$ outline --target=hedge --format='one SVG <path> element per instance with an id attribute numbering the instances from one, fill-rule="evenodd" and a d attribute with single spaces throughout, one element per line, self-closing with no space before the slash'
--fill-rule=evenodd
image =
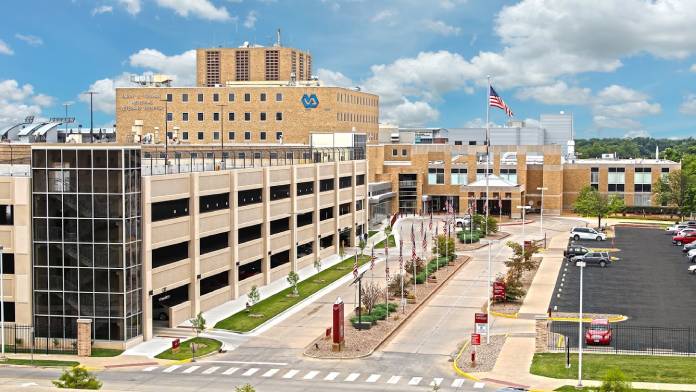
<path id="1" fill-rule="evenodd" d="M 374 323 L 379 320 L 385 320 L 387 317 L 387 306 L 385 303 L 381 303 L 375 305 L 371 313 L 367 314 L 363 314 L 361 317 L 361 322 L 367 322 Z M 388 303 L 389 314 L 393 313 L 398 309 L 398 305 L 394 303 Z M 350 318 L 351 324 L 356 324 L 358 321 L 358 317 L 357 315 Z"/>
<path id="2" fill-rule="evenodd" d="M 472 243 L 479 242 L 482 233 L 477 230 L 472 231 L 474 232 L 466 231 L 462 231 L 458 233 L 458 237 L 460 241 L 460 242 L 468 244 Z"/>
<path id="3" fill-rule="evenodd" d="M 424 270 L 417 274 L 415 279 L 417 284 L 421 284 L 424 283 L 429 275 L 436 271 L 436 269 L 444 267 L 447 263 L 447 259 L 444 257 L 441 257 L 434 259 L 429 262 Z"/>

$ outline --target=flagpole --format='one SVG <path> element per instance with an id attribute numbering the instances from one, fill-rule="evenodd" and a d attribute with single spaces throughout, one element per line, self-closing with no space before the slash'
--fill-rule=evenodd
<path id="1" fill-rule="evenodd" d="M 403 262 L 403 232 L 402 227 L 400 227 L 399 248 L 400 273 L 401 281 L 401 301 L 402 313 L 405 313 L 404 294 L 404 288 L 405 272 Z"/>
<path id="2" fill-rule="evenodd" d="M 485 237 L 487 237 L 488 222 L 489 214 L 488 208 L 489 200 L 489 172 L 490 150 L 490 124 L 489 120 L 490 110 L 490 103 L 491 81 L 490 74 L 487 77 L 488 84 L 486 108 L 486 163 L 485 174 L 486 182 L 485 229 Z M 491 296 L 491 272 L 491 247 L 492 245 L 489 240 L 488 245 L 489 249 L 488 256 L 488 284 L 486 289 L 487 297 L 487 318 L 490 318 Z M 487 344 L 490 344 L 490 324 L 488 323 L 486 335 Z"/>

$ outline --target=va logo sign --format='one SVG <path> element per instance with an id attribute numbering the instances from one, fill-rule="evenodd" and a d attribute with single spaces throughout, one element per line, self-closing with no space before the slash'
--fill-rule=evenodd
<path id="1" fill-rule="evenodd" d="M 303 106 L 307 109 L 312 109 L 317 108 L 319 104 L 319 101 L 316 95 L 316 94 L 307 95 L 309 94 L 304 94 L 301 99 Z"/>

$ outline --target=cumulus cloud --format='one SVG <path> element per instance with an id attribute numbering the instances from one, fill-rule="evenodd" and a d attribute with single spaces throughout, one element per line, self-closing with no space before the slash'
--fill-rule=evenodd
<path id="1" fill-rule="evenodd" d="M 591 89 L 587 88 L 573 87 L 569 87 L 564 81 L 559 81 L 554 84 L 534 87 L 524 88 L 518 91 L 516 95 L 519 99 L 525 100 L 532 99 L 545 104 L 556 105 L 580 105 L 588 103 L 591 97 Z"/>
<path id="2" fill-rule="evenodd" d="M 136 15 L 140 13 L 141 11 L 141 4 L 140 0 L 118 0 L 118 3 L 125 8 L 128 13 L 132 15 Z"/>
<path id="3" fill-rule="evenodd" d="M 0 127 L 14 124 L 23 121 L 26 116 L 37 116 L 41 114 L 43 108 L 50 106 L 55 102 L 53 98 L 43 94 L 36 94 L 32 85 L 28 84 L 20 85 L 16 80 L 10 79 L 0 81 Z"/>
<path id="4" fill-rule="evenodd" d="M 25 42 L 26 43 L 31 46 L 38 46 L 43 45 L 44 41 L 40 37 L 32 35 L 27 35 L 18 33 L 14 36 L 18 39 Z"/>
<path id="5" fill-rule="evenodd" d="M 115 107 L 116 87 L 126 87 L 131 86 L 130 79 L 131 74 L 127 73 L 123 73 L 114 78 L 105 78 L 96 81 L 89 86 L 88 91 L 97 93 L 93 97 L 93 107 L 95 111 L 111 114 L 115 114 Z M 79 100 L 86 103 L 90 103 L 90 96 L 87 94 L 80 94 L 78 97 Z"/>
<path id="6" fill-rule="evenodd" d="M 317 69 L 317 75 L 319 79 L 325 86 L 346 87 L 354 87 L 356 84 L 349 78 L 342 73 L 337 71 L 333 71 L 322 68 Z"/>
<path id="7" fill-rule="evenodd" d="M 257 15 L 256 11 L 252 10 L 247 14 L 247 15 L 243 23 L 245 27 L 250 29 L 254 27 L 256 23 L 257 19 Z"/>
<path id="8" fill-rule="evenodd" d="M 691 115 L 696 115 L 696 94 L 691 94 L 686 97 L 685 98 L 681 105 L 680 104 L 679 110 L 682 114 Z"/>
<path id="9" fill-rule="evenodd" d="M 627 129 L 631 131 L 642 130 L 642 124 L 636 119 L 650 115 L 655 115 L 661 113 L 661 104 L 648 102 L 650 97 L 643 93 L 633 89 L 618 85 L 611 85 L 599 91 L 592 105 L 593 121 L 596 127 L 600 128 L 619 129 Z"/>
<path id="10" fill-rule="evenodd" d="M 441 7 L 448 10 L 453 9 L 457 6 L 466 3 L 467 0 L 440 0 L 439 3 L 440 7 Z"/>
<path id="11" fill-rule="evenodd" d="M 391 20 L 394 16 L 395 15 L 393 11 L 388 9 L 386 10 L 382 10 L 370 18 L 370 21 L 374 23 L 381 22 L 387 22 Z"/>
<path id="12" fill-rule="evenodd" d="M 188 17 L 189 15 L 212 21 L 227 21 L 232 19 L 226 8 L 224 6 L 216 7 L 208 0 L 156 0 L 156 2 L 160 7 L 172 9 L 177 14 L 183 17 Z"/>
<path id="13" fill-rule="evenodd" d="M 0 39 L 0 54 L 8 55 L 12 55 L 15 53 L 14 52 L 6 43 L 6 42 Z"/>
<path id="14" fill-rule="evenodd" d="M 459 35 L 461 31 L 461 28 L 454 26 L 449 25 L 443 21 L 439 20 L 431 20 L 429 19 L 423 22 L 423 24 L 426 29 L 441 35 L 444 36 Z"/>
<path id="15" fill-rule="evenodd" d="M 109 13 L 113 12 L 113 6 L 103 5 L 102 6 L 96 7 L 91 11 L 92 16 L 98 15 L 100 14 Z"/>
<path id="16" fill-rule="evenodd" d="M 404 98 L 402 102 L 392 107 L 387 111 L 382 113 L 381 120 L 388 123 L 394 123 L 403 126 L 422 126 L 426 124 L 430 121 L 436 121 L 439 117 L 439 112 L 435 109 L 431 107 L 428 103 L 421 101 L 412 102 L 405 98 Z"/>
<path id="17" fill-rule="evenodd" d="M 624 134 L 624 138 L 639 138 L 637 137 L 646 138 L 651 137 L 650 133 L 648 131 L 644 130 L 632 130 L 630 131 L 629 131 Z"/>

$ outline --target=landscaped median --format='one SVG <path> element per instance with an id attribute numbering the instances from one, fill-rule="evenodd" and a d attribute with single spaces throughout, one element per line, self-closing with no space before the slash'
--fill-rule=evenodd
<path id="1" fill-rule="evenodd" d="M 157 355 L 155 358 L 173 360 L 182 360 L 191 359 L 193 355 L 191 348 L 191 344 L 195 344 L 196 351 L 195 353 L 196 357 L 204 356 L 213 352 L 218 352 L 222 345 L 220 341 L 213 339 L 201 337 L 195 337 L 181 343 L 178 352 L 174 353 L 171 348 L 168 349 Z"/>
<path id="2" fill-rule="evenodd" d="M 7 358 L 4 360 L 0 361 L 0 364 L 13 365 L 27 366 L 46 367 L 73 367 L 79 365 L 79 362 L 75 361 L 53 360 L 43 360 L 37 359 L 33 360 L 29 359 L 17 359 Z"/>
<path id="3" fill-rule="evenodd" d="M 583 378 L 590 380 L 602 380 L 608 369 L 619 368 L 629 381 L 634 382 L 672 383 L 679 384 L 696 384 L 696 358 L 690 357 L 648 356 L 601 354 L 583 354 Z M 573 379 L 577 377 L 577 354 L 571 355 L 571 365 L 570 369 L 565 369 L 565 353 L 539 353 L 534 355 L 533 361 L 530 369 L 530 373 L 541 376 L 559 379 Z"/>
<path id="4" fill-rule="evenodd" d="M 293 288 L 290 287 L 260 301 L 246 310 L 241 311 L 216 323 L 215 328 L 228 330 L 236 332 L 249 332 L 281 313 L 346 275 L 352 272 L 355 261 L 355 256 L 351 256 L 337 264 L 318 273 L 298 283 L 298 295 L 293 295 Z M 369 256 L 358 256 L 358 265 L 363 265 L 370 260 Z"/>
<path id="5" fill-rule="evenodd" d="M 376 249 L 383 249 L 385 246 L 385 241 L 387 241 L 388 245 L 388 247 L 395 247 L 396 245 L 395 237 L 393 235 L 389 235 L 389 237 L 385 240 L 383 240 L 378 243 L 373 247 Z"/>

